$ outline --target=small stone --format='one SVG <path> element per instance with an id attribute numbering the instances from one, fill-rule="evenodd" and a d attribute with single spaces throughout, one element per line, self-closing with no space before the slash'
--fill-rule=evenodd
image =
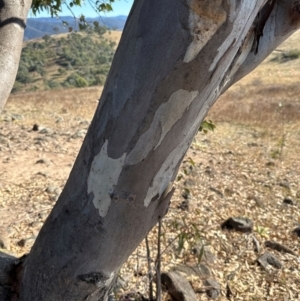
<path id="1" fill-rule="evenodd" d="M 189 209 L 189 200 L 187 199 L 183 201 L 182 201 L 180 205 L 177 206 L 177 209 L 180 209 L 184 211 L 188 211 Z"/>
<path id="2" fill-rule="evenodd" d="M 266 241 L 265 243 L 265 247 L 267 247 L 275 250 L 279 252 L 281 252 L 288 253 L 292 255 L 297 256 L 291 249 L 279 243 L 272 241 Z"/>
<path id="3" fill-rule="evenodd" d="M 221 227 L 224 231 L 224 229 L 231 230 L 235 230 L 240 232 L 247 233 L 252 232 L 253 227 L 253 223 L 249 218 L 243 217 L 232 217 L 222 223 Z"/>
<path id="4" fill-rule="evenodd" d="M 13 113 L 12 115 L 11 113 L 11 117 L 12 121 L 19 120 L 23 120 L 24 118 L 24 116 L 20 114 Z"/>
<path id="5" fill-rule="evenodd" d="M 44 172 L 37 172 L 36 175 L 38 175 L 42 176 L 46 178 L 48 177 L 48 173 Z"/>
<path id="6" fill-rule="evenodd" d="M 40 130 L 39 133 L 42 134 L 51 134 L 53 131 L 51 129 L 47 128 L 44 128 Z"/>
<path id="7" fill-rule="evenodd" d="M 47 187 L 46 190 L 47 193 L 54 193 L 57 188 L 57 187 L 51 185 Z"/>
<path id="8" fill-rule="evenodd" d="M 59 196 L 60 195 L 54 194 L 56 195 L 51 195 L 50 198 L 51 201 L 56 202 L 58 200 Z"/>
<path id="9" fill-rule="evenodd" d="M 300 226 L 299 226 L 295 228 L 292 232 L 293 237 L 296 238 L 300 238 Z"/>
<path id="10" fill-rule="evenodd" d="M 39 125 L 38 124 L 34 124 L 32 128 L 32 131 L 39 131 Z"/>
<path id="11" fill-rule="evenodd" d="M 79 138 L 84 138 L 86 135 L 87 131 L 86 129 L 82 129 L 80 130 L 79 130 L 74 134 L 70 137 L 74 139 Z"/>
<path id="12" fill-rule="evenodd" d="M 267 270 L 268 265 L 270 265 L 277 269 L 281 269 L 282 267 L 282 263 L 273 255 L 268 252 L 265 252 L 264 254 L 259 257 L 257 261 L 263 268 Z"/>
<path id="13" fill-rule="evenodd" d="M 51 160 L 44 158 L 38 160 L 37 159 L 36 164 L 43 164 L 50 165 L 51 164 Z"/>
<path id="14" fill-rule="evenodd" d="M 175 271 L 170 271 L 172 272 L 163 272 L 161 275 L 161 280 L 166 289 L 172 297 L 174 301 L 197 301 L 197 297 L 193 289 L 187 279 L 184 277 L 179 273 Z"/>
<path id="15" fill-rule="evenodd" d="M 281 181 L 283 182 L 279 182 L 278 185 L 288 190 L 290 190 L 290 186 L 288 182 L 289 181 Z"/>
<path id="16" fill-rule="evenodd" d="M 210 299 L 215 299 L 219 297 L 220 293 L 220 285 L 216 280 L 212 279 L 206 279 L 204 282 L 204 286 L 207 288 L 206 291 L 207 294 Z"/>
<path id="17" fill-rule="evenodd" d="M 54 192 L 56 195 L 60 195 L 62 191 L 62 189 L 58 187 L 56 188 L 55 188 Z"/>
<path id="18" fill-rule="evenodd" d="M 283 203 L 289 205 L 295 205 L 294 201 L 290 198 L 284 198 Z"/>
<path id="19" fill-rule="evenodd" d="M 272 161 L 270 161 L 265 164 L 267 168 L 268 167 L 274 167 L 275 165 L 276 164 Z"/>
<path id="20" fill-rule="evenodd" d="M 36 238 L 36 236 L 32 236 L 24 239 L 21 239 L 21 240 L 17 242 L 17 245 L 21 247 L 28 247 L 32 246 Z"/>
<path id="21" fill-rule="evenodd" d="M 216 261 L 216 257 L 211 251 L 209 247 L 209 246 L 204 245 L 204 247 L 202 243 L 200 243 L 195 246 L 194 246 L 193 250 L 192 250 L 195 255 L 198 256 L 199 259 L 200 254 L 202 254 L 201 260 L 205 261 L 210 264 L 212 264 Z"/>

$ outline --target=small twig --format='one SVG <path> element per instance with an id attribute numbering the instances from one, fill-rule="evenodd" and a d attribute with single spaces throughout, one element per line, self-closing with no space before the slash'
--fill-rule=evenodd
<path id="1" fill-rule="evenodd" d="M 150 301 L 153 301 L 153 285 L 152 283 L 153 277 L 151 269 L 151 258 L 149 244 L 148 240 L 148 236 L 147 235 L 145 239 L 146 245 L 147 254 L 148 270 L 149 286 L 149 295 Z"/>
<path id="2" fill-rule="evenodd" d="M 162 224 L 161 217 L 159 217 L 158 224 L 158 233 L 157 252 L 157 258 L 156 260 L 157 264 L 156 281 L 157 290 L 156 295 L 156 301 L 161 301 L 162 299 L 161 279 L 161 238 L 160 240 L 161 234 L 161 228 Z"/>

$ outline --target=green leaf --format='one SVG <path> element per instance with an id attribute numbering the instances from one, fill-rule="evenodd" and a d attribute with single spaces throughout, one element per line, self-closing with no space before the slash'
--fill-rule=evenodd
<path id="1" fill-rule="evenodd" d="M 188 157 L 187 160 L 193 167 L 195 167 L 195 163 L 191 157 Z"/>
<path id="2" fill-rule="evenodd" d="M 210 120 L 204 120 L 199 128 L 198 132 L 204 132 L 202 133 L 207 134 L 209 130 L 210 131 L 214 131 L 215 127 L 216 127 L 214 123 Z"/>
<path id="3" fill-rule="evenodd" d="M 182 232 L 179 236 L 178 247 L 178 253 L 179 255 L 182 250 L 184 246 L 184 241 L 185 241 L 187 237 L 186 233 Z"/>
<path id="4" fill-rule="evenodd" d="M 203 259 L 204 251 L 204 245 L 202 245 L 202 246 L 199 253 L 198 258 L 198 264 L 201 263 L 202 257 Z"/>

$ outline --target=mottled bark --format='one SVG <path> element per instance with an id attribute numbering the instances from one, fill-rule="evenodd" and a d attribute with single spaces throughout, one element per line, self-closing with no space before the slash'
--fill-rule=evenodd
<path id="1" fill-rule="evenodd" d="M 26 25 L 26 20 L 29 9 L 31 5 L 31 0 L 0 0 L 0 75 L 1 80 L 0 89 L 0 114 L 4 106 L 13 86 L 17 73 L 22 46 L 24 32 Z"/>
<path id="2" fill-rule="evenodd" d="M 130 14 L 95 115 L 67 183 L 58 201 L 42 229 L 24 265 L 24 271 L 19 301 L 61 301 L 106 300 L 120 267 L 158 220 L 166 214 L 173 191 L 172 185 L 182 159 L 207 112 L 221 93 L 239 78 L 249 72 L 297 27 L 298 19 L 297 1 L 283 0 L 272 3 L 272 9 L 266 12 L 268 1 L 262 0 L 189 0 L 185 1 L 169 0 L 136 0 Z"/>

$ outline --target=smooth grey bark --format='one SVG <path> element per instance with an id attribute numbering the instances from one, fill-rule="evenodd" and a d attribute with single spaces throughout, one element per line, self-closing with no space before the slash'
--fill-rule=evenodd
<path id="1" fill-rule="evenodd" d="M 31 4 L 31 0 L 0 0 L 0 75 L 1 80 L 0 89 L 0 112 L 2 111 L 4 106 L 13 86 L 18 69 L 23 40 L 24 31 L 26 26 L 26 20 Z"/>
<path id="2" fill-rule="evenodd" d="M 201 122 L 209 109 L 222 92 L 238 79 L 254 68 L 281 42 L 298 26 L 299 14 L 298 1 L 282 0 L 278 1 L 252 0 L 190 0 L 186 1 L 166 0 L 136 0 L 127 22 L 95 115 L 66 185 L 58 201 L 43 227 L 30 253 L 23 264 L 23 274 L 19 298 L 23 301 L 59 301 L 105 300 L 123 263 L 160 218 L 166 214 L 173 191 L 172 184 L 176 176 L 178 168 Z M 269 11 L 267 5 L 273 5 Z"/>

